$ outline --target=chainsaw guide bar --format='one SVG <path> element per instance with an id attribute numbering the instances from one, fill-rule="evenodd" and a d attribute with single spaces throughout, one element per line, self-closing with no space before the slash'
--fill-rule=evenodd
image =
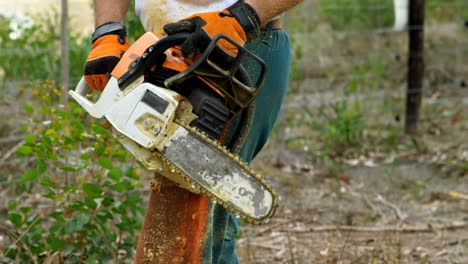
<path id="1" fill-rule="evenodd" d="M 186 181 L 191 184 L 191 188 L 199 191 L 240 218 L 251 224 L 259 225 L 268 223 L 270 219 L 273 215 L 278 205 L 278 198 L 272 186 L 259 174 L 252 169 L 237 156 L 232 153 L 217 141 L 211 139 L 204 133 L 180 120 L 175 120 L 176 123 L 180 125 L 190 133 L 185 137 L 181 137 L 174 142 L 166 149 L 162 153 L 154 150 L 154 154 L 159 156 L 165 165 L 169 167 L 171 171 L 178 174 Z M 178 161 L 176 165 L 170 158 Z M 190 176 L 184 171 L 190 171 Z M 203 157 L 199 157 L 200 153 L 203 153 Z M 237 199 L 228 199 L 233 196 Z M 191 164 L 189 167 L 185 164 Z"/>

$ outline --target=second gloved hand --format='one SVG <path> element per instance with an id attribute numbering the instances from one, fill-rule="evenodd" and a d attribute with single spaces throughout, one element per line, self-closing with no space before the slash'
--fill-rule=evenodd
<path id="1" fill-rule="evenodd" d="M 259 36 L 260 30 L 260 18 L 254 9 L 248 4 L 243 1 L 239 1 L 221 12 L 213 12 L 196 14 L 174 23 L 164 25 L 164 31 L 169 35 L 183 32 L 187 33 L 191 33 L 190 37 L 181 45 L 182 54 L 187 58 L 192 58 L 197 54 L 203 52 L 213 38 L 219 34 L 223 34 L 230 38 L 235 42 L 243 46 L 246 41 L 255 39 Z M 221 41 L 217 44 L 222 50 L 231 56 L 237 56 L 237 49 L 231 44 L 226 41 Z"/>
<path id="2" fill-rule="evenodd" d="M 92 49 L 87 59 L 84 69 L 84 77 L 89 86 L 93 89 L 102 91 L 107 83 L 108 77 L 121 58 L 123 54 L 130 46 L 126 37 L 125 28 L 120 23 L 109 23 L 99 27 L 98 27 L 93 35 L 93 42 Z M 116 27 L 121 27 L 121 29 L 116 29 Z M 113 27 L 113 24 L 119 24 Z"/>

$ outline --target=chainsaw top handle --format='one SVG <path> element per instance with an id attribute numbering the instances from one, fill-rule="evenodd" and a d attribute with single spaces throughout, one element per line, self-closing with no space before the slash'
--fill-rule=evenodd
<path id="1" fill-rule="evenodd" d="M 129 69 L 119 78 L 118 83 L 122 91 L 127 85 L 131 83 L 153 66 L 159 63 L 162 64 L 165 59 L 164 52 L 169 48 L 181 45 L 190 35 L 189 33 L 176 33 L 178 34 L 169 35 L 161 39 L 154 44 L 148 47 L 142 55 L 129 65 Z"/>
<path id="2" fill-rule="evenodd" d="M 179 84 L 192 77 L 197 77 L 202 79 L 220 91 L 225 99 L 225 105 L 234 115 L 246 107 L 253 101 L 260 91 L 264 83 L 266 74 L 266 66 L 263 60 L 244 47 L 223 34 L 219 34 L 211 41 L 205 50 L 188 69 L 165 80 L 165 87 L 171 87 Z M 217 45 L 221 41 L 227 42 L 237 49 L 237 53 L 234 57 L 228 54 Z"/>

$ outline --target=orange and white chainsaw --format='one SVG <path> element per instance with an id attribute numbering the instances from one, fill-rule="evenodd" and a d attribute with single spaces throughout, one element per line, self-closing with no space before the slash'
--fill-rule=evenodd
<path id="1" fill-rule="evenodd" d="M 195 60 L 185 60 L 177 46 L 187 38 L 188 34 L 179 34 L 161 37 L 149 32 L 136 41 L 123 56 L 113 71 L 105 88 L 95 103 L 88 98 L 89 88 L 83 78 L 70 94 L 90 115 L 96 118 L 105 118 L 112 126 L 113 135 L 148 169 L 157 171 L 183 188 L 195 193 L 202 193 L 250 223 L 260 224 L 267 223 L 277 208 L 277 197 L 271 185 L 218 141 L 224 130 L 227 122 L 250 104 L 259 92 L 264 81 L 265 65 L 259 58 L 225 36 L 219 35 L 208 46 L 204 53 Z M 228 60 L 219 60 L 220 54 L 217 41 L 227 41 L 238 49 L 237 56 Z"/>

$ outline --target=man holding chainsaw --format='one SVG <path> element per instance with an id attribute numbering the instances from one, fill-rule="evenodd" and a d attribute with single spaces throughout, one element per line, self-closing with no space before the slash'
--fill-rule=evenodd
<path id="1" fill-rule="evenodd" d="M 171 35 L 183 32 L 191 34 L 180 48 L 185 58 L 191 59 L 204 50 L 210 41 L 218 34 L 224 34 L 260 57 L 267 65 L 267 77 L 264 87 L 254 102 L 255 108 L 250 108 L 252 114 L 251 127 L 243 136 L 243 144 L 237 152 L 241 159 L 248 163 L 253 159 L 266 142 L 274 124 L 286 91 L 290 61 L 290 46 L 287 34 L 280 29 L 277 17 L 287 10 L 301 2 L 301 0 L 278 0 L 274 1 L 254 0 L 241 1 L 229 0 L 214 1 L 210 0 L 136 0 L 136 11 L 147 31 Z M 149 204 L 138 242 L 135 263 L 237 263 L 234 247 L 234 238 L 237 232 L 238 222 L 235 216 L 217 204 L 210 203 L 208 198 L 177 187 L 164 177 L 157 175 L 151 183 L 151 191 Z M 95 0 L 95 21 L 96 29 L 92 36 L 92 49 L 85 65 L 84 74 L 89 87 L 103 91 L 110 73 L 129 46 L 125 30 L 122 23 L 131 1 L 127 0 Z M 226 133 L 222 136 L 225 144 L 235 140 L 233 133 L 242 121 L 235 117 L 226 126 Z M 236 51 L 228 42 L 217 43 L 227 57 L 236 55 Z"/>

